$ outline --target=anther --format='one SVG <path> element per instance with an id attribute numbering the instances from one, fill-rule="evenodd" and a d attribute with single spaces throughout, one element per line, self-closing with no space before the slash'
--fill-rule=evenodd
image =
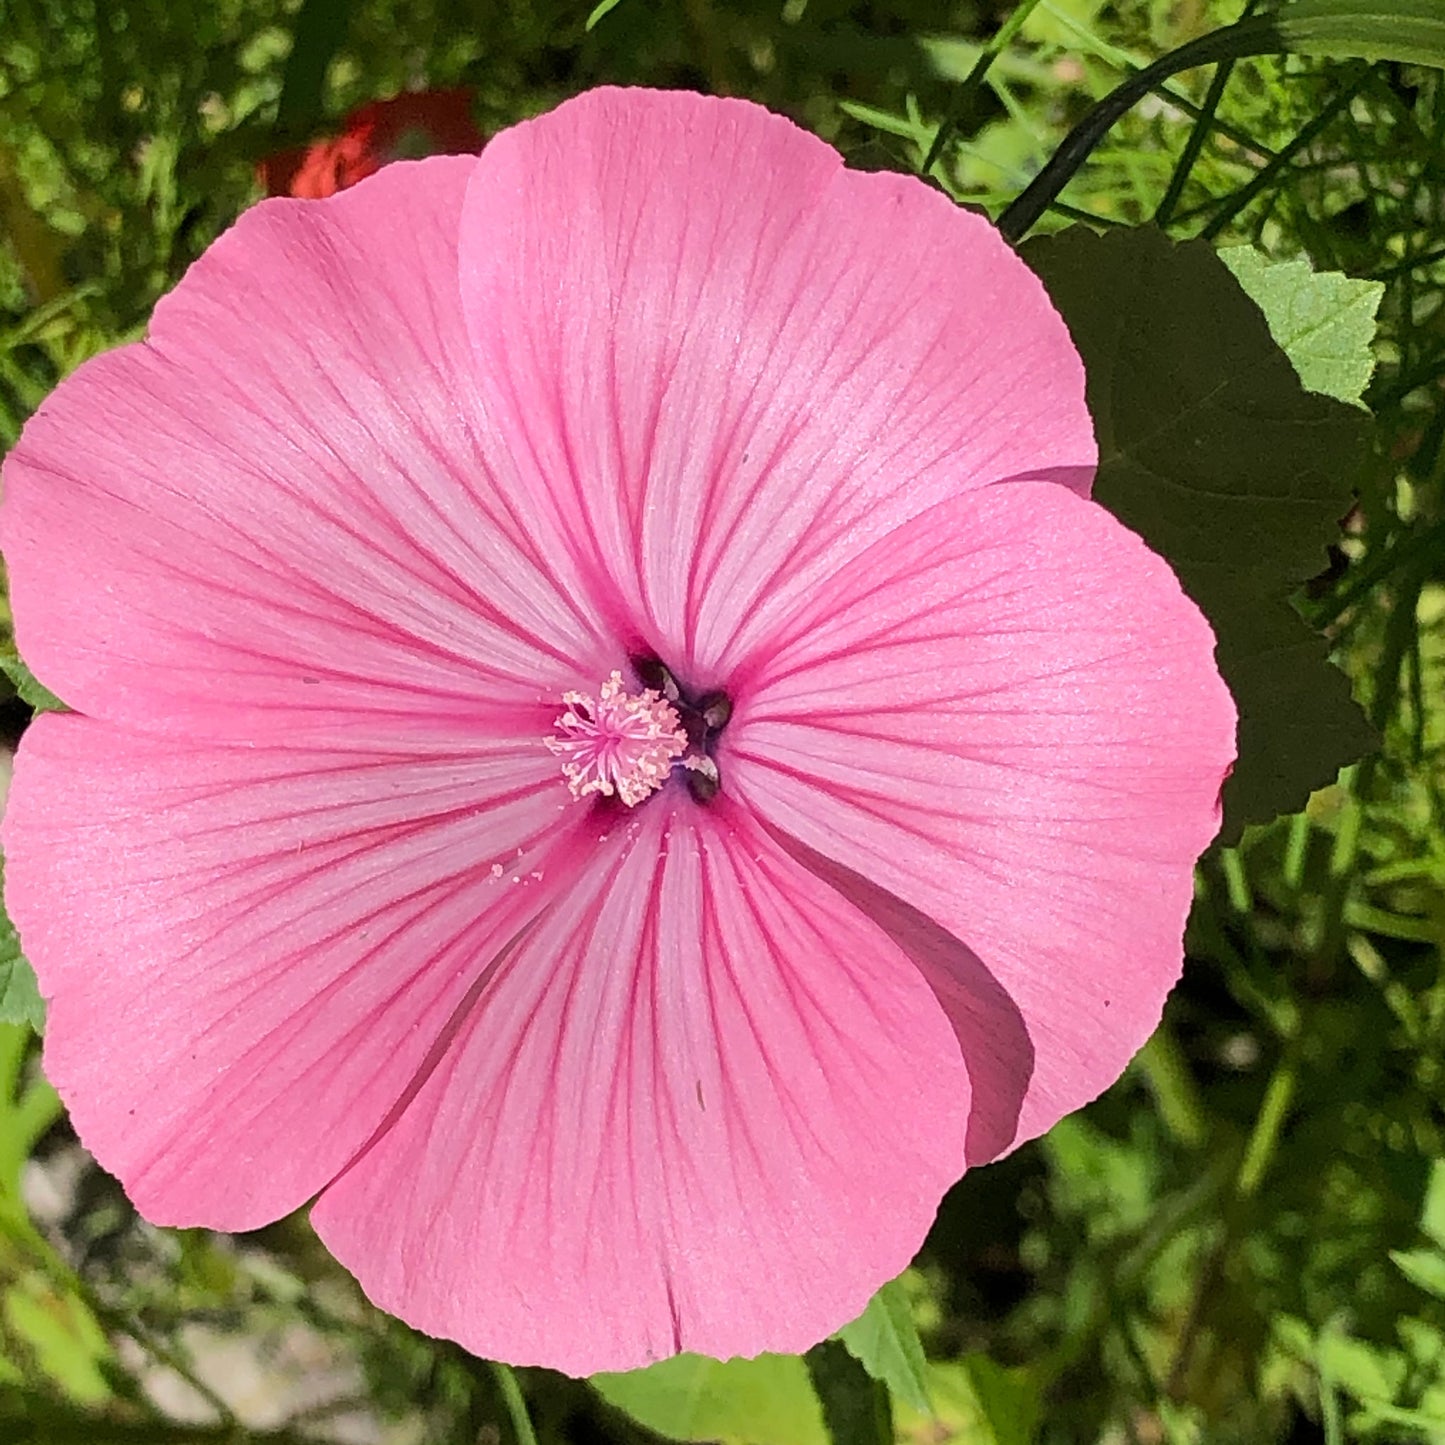
<path id="1" fill-rule="evenodd" d="M 671 703 L 650 687 L 634 695 L 626 691 L 620 671 L 614 671 L 595 696 L 570 691 L 562 696 L 567 708 L 554 724 L 561 736 L 544 739 L 549 750 L 563 759 L 562 771 L 574 798 L 580 799 L 592 793 L 617 797 L 629 807 L 637 805 L 666 782 L 674 760 L 687 751 L 688 735 Z"/>

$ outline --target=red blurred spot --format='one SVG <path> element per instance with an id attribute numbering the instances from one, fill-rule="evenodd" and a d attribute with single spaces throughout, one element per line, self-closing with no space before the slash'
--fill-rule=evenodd
<path id="1" fill-rule="evenodd" d="M 461 88 L 405 93 L 388 100 L 370 102 L 347 115 L 339 134 L 273 154 L 258 162 L 257 175 L 269 195 L 320 199 L 349 187 L 394 160 L 438 154 L 461 154 L 480 150 L 484 140 L 471 115 L 472 91 Z"/>

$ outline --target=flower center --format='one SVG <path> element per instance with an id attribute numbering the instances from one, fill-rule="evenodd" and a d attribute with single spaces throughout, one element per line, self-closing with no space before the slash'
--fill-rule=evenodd
<path id="1" fill-rule="evenodd" d="M 595 697 L 579 692 L 566 692 L 563 697 L 566 709 L 554 724 L 561 736 L 546 738 L 547 749 L 563 759 L 562 770 L 574 798 L 580 799 L 591 793 L 618 797 L 629 807 L 639 803 L 666 782 L 673 760 L 687 751 L 688 737 L 676 710 L 657 692 L 649 688 L 633 695 L 626 691 L 620 671 L 613 672 Z"/>
<path id="2" fill-rule="evenodd" d="M 721 783 L 711 744 L 731 716 L 731 702 L 721 691 L 690 697 L 663 664 L 650 657 L 629 659 L 645 686 L 638 692 L 628 692 L 620 671 L 613 671 L 596 696 L 574 691 L 562 695 L 566 709 L 554 723 L 559 735 L 544 740 L 549 751 L 562 759 L 562 771 L 573 797 L 580 800 L 593 792 L 634 807 L 664 785 L 677 761 L 685 770 L 693 798 L 704 803 L 715 796 Z"/>

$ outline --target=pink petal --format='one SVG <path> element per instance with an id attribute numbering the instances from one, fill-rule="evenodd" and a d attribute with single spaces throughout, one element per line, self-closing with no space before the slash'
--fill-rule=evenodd
<path id="1" fill-rule="evenodd" d="M 31 422 L 5 465 L 0 535 L 11 571 L 19 644 L 40 677 L 78 711 L 192 737 L 333 737 L 349 745 L 411 731 L 453 740 L 495 702 L 554 702 L 561 689 L 602 675 L 617 655 L 571 600 L 578 589 L 518 531 L 485 457 L 495 440 L 479 414 L 472 355 L 460 319 L 456 273 L 456 229 L 472 157 L 398 165 L 328 202 L 268 201 L 248 211 L 157 307 L 148 340 L 94 359 L 61 385 Z"/>
<path id="2" fill-rule="evenodd" d="M 544 748 L 501 744 L 422 756 L 329 748 L 199 744 L 60 713 L 39 718 L 23 740 L 3 828 L 7 899 L 50 1004 L 44 1063 L 83 1140 L 152 1222 L 243 1229 L 259 1226 L 303 1204 L 362 1147 L 403 1095 L 501 948 L 544 907 L 568 845 L 557 824 L 570 805 Z"/>
<path id="3" fill-rule="evenodd" d="M 617 821 L 570 891 L 507 959 L 444 1059 L 395 1124 L 320 1198 L 312 1222 L 378 1305 L 482 1355 L 545 1364 L 576 1374 L 636 1366 L 683 1349 L 717 1356 L 803 1349 L 860 1311 L 871 1292 L 908 1262 L 931 1222 L 939 1197 L 961 1170 L 970 1089 L 949 1024 L 920 975 L 881 930 L 779 850 L 743 813 L 720 802 L 705 812 L 673 792 Z"/>
<path id="4" fill-rule="evenodd" d="M 920 972 L 947 1013 L 960 1046 L 970 1085 L 965 1158 L 970 1166 L 992 1160 L 1009 1147 L 1017 1134 L 1019 1117 L 1034 1070 L 1035 1054 L 1026 1023 L 1016 1004 L 974 952 L 930 918 L 885 889 L 764 822 L 764 827 L 780 846 L 812 874 L 854 904 L 890 938 Z"/>
<path id="5" fill-rule="evenodd" d="M 1233 758 L 1234 708 L 1212 662 L 1211 631 L 1164 563 L 1099 507 L 1055 485 L 1022 483 L 985 489 L 940 505 L 899 529 L 825 582 L 735 698 L 736 710 L 718 749 L 724 787 L 778 830 L 922 912 L 971 949 L 1021 1010 L 1036 1058 L 1016 1137 L 1030 1138 L 1110 1084 L 1153 1029 L 1182 962 L 1182 931 L 1192 897 L 1192 864 L 1218 828 L 1218 790 Z M 871 903 L 843 878 L 828 879 L 866 909 Z"/>
<path id="6" fill-rule="evenodd" d="M 1052 473 L 1087 491 L 1096 456 L 1080 360 L 1040 284 L 986 222 L 909 177 L 849 172 L 826 143 L 751 104 L 681 93 L 599 90 L 500 135 L 487 146 L 468 190 L 461 247 L 463 306 L 480 361 L 488 409 L 513 446 L 518 502 L 552 553 L 573 557 L 595 608 L 701 687 L 718 685 L 748 646 L 847 556 L 947 495 L 1014 475 Z"/>

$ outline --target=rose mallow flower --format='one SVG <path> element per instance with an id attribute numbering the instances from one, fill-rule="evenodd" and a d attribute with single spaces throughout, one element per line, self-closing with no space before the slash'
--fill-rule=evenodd
<path id="1" fill-rule="evenodd" d="M 329 201 L 268 200 L 242 216 L 157 307 L 147 339 L 87 362 L 41 407 L 5 465 L 1 526 L 22 652 L 74 711 L 40 717 L 23 740 L 4 834 L 9 902 L 50 1004 L 44 1063 L 86 1144 L 154 1222 L 252 1230 L 314 1199 L 314 1228 L 379 1306 L 477 1353 L 585 1374 L 692 1350 L 718 1356 L 803 1349 L 853 1316 L 914 1255 L 948 1186 L 1099 1094 L 1145 1040 L 1179 971 L 1194 861 L 1213 835 L 1235 727 L 1208 626 L 1162 561 L 1088 496 L 1096 455 L 1079 357 L 1040 284 L 986 223 L 911 178 L 851 172 L 823 142 L 751 103 L 603 89 L 498 135 L 480 155 L 395 164 Z"/>

